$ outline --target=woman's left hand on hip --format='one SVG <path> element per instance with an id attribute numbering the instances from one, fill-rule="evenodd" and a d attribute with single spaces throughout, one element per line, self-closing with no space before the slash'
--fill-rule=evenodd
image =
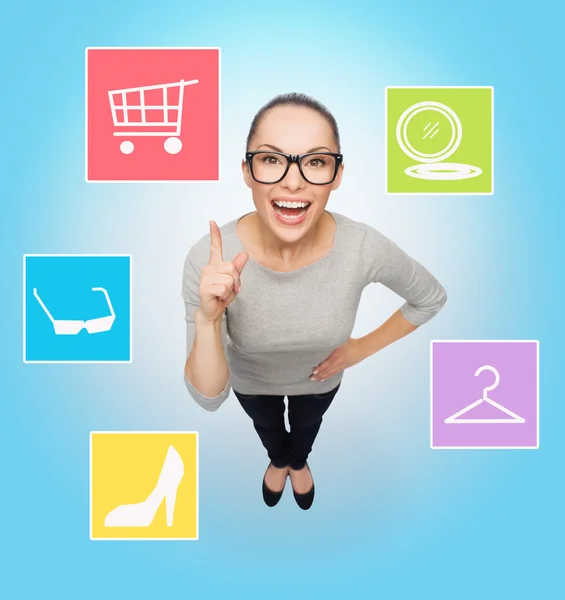
<path id="1" fill-rule="evenodd" d="M 364 359 L 360 339 L 356 338 L 350 338 L 346 343 L 332 351 L 332 353 L 321 363 L 316 367 L 310 378 L 311 381 L 323 381 L 348 368 L 360 362 Z"/>

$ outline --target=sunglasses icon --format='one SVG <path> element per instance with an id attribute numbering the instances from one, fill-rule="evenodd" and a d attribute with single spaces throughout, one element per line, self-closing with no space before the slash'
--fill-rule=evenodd
<path id="1" fill-rule="evenodd" d="M 106 289 L 99 287 L 93 287 L 92 291 L 101 291 L 105 296 L 111 315 L 85 321 L 79 320 L 55 320 L 39 296 L 35 287 L 32 292 L 52 323 L 56 335 L 75 335 L 85 328 L 89 334 L 99 333 L 109 331 L 112 327 L 115 318 L 115 314 L 108 294 Z"/>

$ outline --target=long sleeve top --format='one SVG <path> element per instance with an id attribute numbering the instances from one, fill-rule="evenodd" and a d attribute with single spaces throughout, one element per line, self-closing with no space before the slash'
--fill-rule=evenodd
<path id="1" fill-rule="evenodd" d="M 326 255 L 310 265 L 288 272 L 274 271 L 249 258 L 241 274 L 242 290 L 224 311 L 221 324 L 221 339 L 230 374 L 224 390 L 214 397 L 204 397 L 184 375 L 185 383 L 190 394 L 198 404 L 207 410 L 214 411 L 228 398 L 231 389 L 246 394 L 266 394 L 295 395 L 326 392 L 334 388 L 341 381 L 344 370 L 321 382 L 309 379 L 315 367 L 351 337 L 363 289 L 371 283 L 381 283 L 406 300 L 401 307 L 402 315 L 414 325 L 422 325 L 436 315 L 447 301 L 446 291 L 432 274 L 389 239 L 371 226 L 329 210 L 336 223 L 333 248 Z M 208 263 L 210 254 L 210 236 L 208 232 L 189 251 L 184 264 L 182 291 L 185 307 L 187 358 L 191 351 L 195 335 L 194 315 L 199 307 L 199 287 L 202 268 Z M 224 260 L 230 260 L 245 249 L 236 231 L 237 222 L 241 217 L 220 227 Z"/>

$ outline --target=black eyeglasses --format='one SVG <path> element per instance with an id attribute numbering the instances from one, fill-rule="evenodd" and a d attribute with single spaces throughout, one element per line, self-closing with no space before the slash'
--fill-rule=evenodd
<path id="1" fill-rule="evenodd" d="M 254 180 L 260 183 L 271 184 L 278 183 L 286 176 L 292 163 L 296 162 L 302 177 L 309 183 L 315 185 L 326 185 L 334 181 L 339 167 L 343 160 L 343 154 L 328 152 L 316 152 L 294 155 L 271 151 L 254 151 L 245 153 L 245 158 L 249 166 L 251 174 Z"/>

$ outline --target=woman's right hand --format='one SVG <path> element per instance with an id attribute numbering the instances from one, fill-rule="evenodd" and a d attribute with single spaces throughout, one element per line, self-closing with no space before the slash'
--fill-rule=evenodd
<path id="1" fill-rule="evenodd" d="M 241 282 L 240 275 L 249 257 L 247 253 L 241 251 L 231 262 L 222 260 L 222 242 L 220 229 L 214 221 L 210 221 L 210 259 L 208 264 L 204 266 L 202 270 L 199 289 L 200 303 L 200 312 L 207 321 L 214 322 L 220 321 L 225 309 L 241 290 Z"/>

